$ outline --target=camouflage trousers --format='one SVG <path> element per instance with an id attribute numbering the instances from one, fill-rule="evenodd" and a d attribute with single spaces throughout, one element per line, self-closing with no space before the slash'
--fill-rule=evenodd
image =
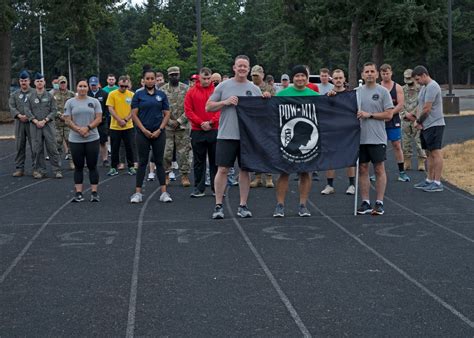
<path id="1" fill-rule="evenodd" d="M 191 141 L 190 137 L 189 130 L 166 130 L 166 141 L 164 155 L 164 168 L 166 173 L 171 172 L 171 165 L 173 154 L 173 149 L 176 145 L 176 154 L 177 160 L 179 167 L 179 171 L 182 176 L 183 174 L 188 175 L 190 172 L 190 165 L 192 159 L 190 155 L 191 147 Z"/>
<path id="2" fill-rule="evenodd" d="M 63 145 L 64 143 L 68 144 L 69 131 L 70 131 L 69 127 L 62 121 L 58 119 L 55 120 L 56 134 L 56 141 L 58 152 L 61 153 L 64 151 Z M 70 153 L 68 148 L 68 154 Z"/>
<path id="3" fill-rule="evenodd" d="M 402 121 L 402 146 L 404 158 L 406 159 L 412 158 L 413 154 L 413 147 L 412 143 L 415 142 L 416 146 L 416 150 L 418 158 L 422 158 L 426 159 L 426 154 L 424 150 L 423 150 L 421 146 L 420 133 L 421 131 L 415 128 L 412 122 Z"/>

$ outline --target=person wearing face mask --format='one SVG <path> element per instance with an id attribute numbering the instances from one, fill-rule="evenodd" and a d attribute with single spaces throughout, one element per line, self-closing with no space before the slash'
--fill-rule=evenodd
<path id="1" fill-rule="evenodd" d="M 33 92 L 30 86 L 30 74 L 26 71 L 22 71 L 19 76 L 19 81 L 20 89 L 19 89 L 12 93 L 9 99 L 9 106 L 12 116 L 15 120 L 15 131 L 16 149 L 17 153 L 15 159 L 15 171 L 13 174 L 14 177 L 20 177 L 24 175 L 24 169 L 26 154 L 26 143 L 28 143 L 33 156 L 32 147 L 32 143 L 30 131 L 30 124 L 28 118 L 25 113 L 29 95 Z"/>
<path id="2" fill-rule="evenodd" d="M 89 96 L 97 99 L 100 103 L 102 111 L 102 119 L 101 123 L 97 127 L 99 133 L 100 139 L 100 157 L 102 161 L 103 166 L 107 167 L 111 166 L 108 160 L 107 144 L 108 138 L 108 121 L 110 121 L 110 115 L 106 106 L 108 95 L 104 90 L 99 87 L 99 81 L 97 77 L 93 76 L 89 78 L 89 90 L 87 94 Z"/>
<path id="3" fill-rule="evenodd" d="M 166 143 L 164 157 L 164 165 L 167 176 L 167 184 L 169 181 L 169 174 L 171 171 L 171 165 L 173 154 L 173 147 L 176 146 L 176 153 L 179 166 L 179 171 L 181 175 L 181 182 L 183 187 L 188 187 L 192 184 L 189 179 L 190 167 L 190 161 L 189 157 L 191 148 L 190 133 L 190 124 L 184 112 L 184 102 L 185 96 L 188 90 L 188 86 L 179 81 L 180 77 L 180 70 L 178 66 L 168 67 L 169 82 L 162 86 L 161 89 L 166 95 L 168 99 L 170 108 L 170 118 L 166 127 Z"/>
<path id="4" fill-rule="evenodd" d="M 172 202 L 172 198 L 167 191 L 165 173 L 163 166 L 163 158 L 166 140 L 166 132 L 165 128 L 170 117 L 168 98 L 164 92 L 156 88 L 156 76 L 153 70 L 148 68 L 143 71 L 142 77 L 144 85 L 143 90 L 137 91 L 133 98 L 131 108 L 132 119 L 137 127 L 136 140 L 138 151 L 139 164 L 136 179 L 135 193 L 131 197 L 130 203 L 141 203 L 143 199 L 142 191 L 142 187 L 146 169 L 149 159 L 150 148 L 152 149 L 157 175 L 161 188 L 161 195 L 159 200 L 165 203 Z"/>
<path id="5" fill-rule="evenodd" d="M 404 72 L 404 79 L 405 85 L 402 87 L 405 99 L 403 108 L 400 113 L 400 116 L 402 120 L 402 140 L 403 152 L 405 164 L 404 165 L 406 171 L 411 169 L 413 151 L 412 148 L 412 141 L 414 141 L 416 145 L 416 149 L 418 157 L 418 165 L 417 167 L 419 171 L 425 171 L 426 152 L 421 148 L 420 131 L 414 127 L 414 121 L 419 117 L 417 113 L 418 97 L 420 90 L 420 85 L 415 82 L 412 76 L 412 69 L 406 69 Z"/>
<path id="6" fill-rule="evenodd" d="M 53 121 L 57 111 L 56 101 L 52 95 L 45 90 L 45 82 L 43 74 L 36 73 L 34 83 L 36 88 L 29 96 L 26 108 L 25 113 L 31 123 L 30 130 L 32 141 L 34 158 L 33 167 L 33 178 L 38 179 L 46 177 L 46 166 L 44 154 L 44 148 L 46 148 L 55 178 L 63 178 L 61 171 L 59 153 L 56 146 L 56 133 Z"/>
<path id="7" fill-rule="evenodd" d="M 87 163 L 91 188 L 90 202 L 99 202 L 100 200 L 97 190 L 99 181 L 99 174 L 97 168 L 97 164 L 99 152 L 100 136 L 97 127 L 102 121 L 102 108 L 98 99 L 88 96 L 88 91 L 89 87 L 86 79 L 80 79 L 77 84 L 77 97 L 71 99 L 66 102 L 64 110 L 65 123 L 69 126 L 70 130 L 68 138 L 73 162 L 75 166 L 74 173 L 75 195 L 72 202 L 81 202 L 84 200 L 83 193 L 83 171 L 85 163 Z"/>
<path id="8" fill-rule="evenodd" d="M 59 85 L 53 84 L 53 89 L 51 93 L 56 101 L 57 107 L 57 113 L 55 117 L 56 136 L 57 148 L 59 153 L 63 152 L 65 155 L 65 159 L 69 161 L 69 166 L 72 170 L 74 168 L 69 150 L 68 141 L 69 129 L 67 125 L 65 124 L 63 115 L 66 101 L 75 96 L 74 92 L 67 89 L 68 82 L 65 76 L 59 76 L 57 80 Z"/>

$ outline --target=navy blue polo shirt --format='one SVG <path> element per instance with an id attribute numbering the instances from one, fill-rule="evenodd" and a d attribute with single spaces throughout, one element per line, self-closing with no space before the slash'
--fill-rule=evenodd
<path id="1" fill-rule="evenodd" d="M 149 131 L 153 132 L 159 129 L 163 118 L 163 110 L 169 110 L 169 104 L 168 99 L 166 95 L 163 91 L 155 89 L 153 93 L 149 95 L 148 90 L 144 89 L 136 92 L 132 100 L 131 108 L 133 109 L 138 108 L 138 116 L 144 127 Z"/>

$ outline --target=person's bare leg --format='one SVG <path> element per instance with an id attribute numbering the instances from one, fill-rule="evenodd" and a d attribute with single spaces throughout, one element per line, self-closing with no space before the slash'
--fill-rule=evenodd
<path id="1" fill-rule="evenodd" d="M 369 163 L 360 163 L 359 166 L 359 189 L 362 201 L 363 200 L 370 200 L 369 193 L 370 186 L 369 175 Z"/>
<path id="2" fill-rule="evenodd" d="M 300 204 L 306 205 L 311 189 L 312 183 L 312 179 L 310 175 L 310 173 L 301 173 L 299 178 L 299 188 L 300 200 Z"/>
<path id="3" fill-rule="evenodd" d="M 279 176 L 276 183 L 276 191 L 277 203 L 280 204 L 284 205 L 285 203 L 285 198 L 288 190 L 289 174 L 283 173 L 279 175 Z"/>
<path id="4" fill-rule="evenodd" d="M 431 150 L 431 155 L 430 157 L 432 158 L 431 165 L 433 168 L 433 180 L 437 181 L 441 181 L 441 178 L 443 166 L 443 160 L 442 153 L 441 149 Z"/>
<path id="5" fill-rule="evenodd" d="M 107 146 L 104 142 L 104 144 L 100 144 L 100 157 L 102 161 L 103 162 L 107 160 L 108 159 L 108 155 Z"/>
<path id="6" fill-rule="evenodd" d="M 250 173 L 246 171 L 242 170 L 240 170 L 239 179 L 240 200 L 240 205 L 246 205 L 247 203 L 248 198 L 250 189 Z M 227 172 L 226 175 L 227 177 Z"/>
<path id="7" fill-rule="evenodd" d="M 434 166 L 433 162 L 432 151 L 428 151 L 428 150 L 426 151 L 427 155 L 427 167 L 428 165 L 427 178 L 432 181 L 433 181 L 435 176 L 434 173 Z"/>
<path id="8" fill-rule="evenodd" d="M 227 183 L 227 174 L 229 170 L 229 168 L 219 166 L 216 174 L 214 182 L 215 196 L 216 204 L 223 204 L 223 198 L 225 190 Z"/>
<path id="9" fill-rule="evenodd" d="M 398 141 L 392 141 L 392 146 L 397 163 L 402 163 L 404 162 L 404 158 L 400 140 L 396 140 Z"/>
<path id="10" fill-rule="evenodd" d="M 336 173 L 335 170 L 329 169 L 331 170 L 327 170 L 326 173 L 326 178 L 334 179 L 336 177 Z"/>
<path id="11" fill-rule="evenodd" d="M 355 177 L 356 175 L 356 167 L 349 167 L 346 169 L 347 177 Z"/>
<path id="12" fill-rule="evenodd" d="M 387 179 L 384 165 L 384 161 L 379 163 L 375 163 L 374 166 L 374 171 L 377 179 L 376 180 L 376 196 L 377 200 L 382 201 L 383 201 L 385 192 Z"/>

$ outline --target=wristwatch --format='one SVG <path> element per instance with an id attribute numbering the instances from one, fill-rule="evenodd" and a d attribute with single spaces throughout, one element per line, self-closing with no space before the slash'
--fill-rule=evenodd
<path id="1" fill-rule="evenodd" d="M 93 128 L 89 125 L 87 125 L 88 130 L 91 131 Z"/>
<path id="2" fill-rule="evenodd" d="M 374 118 L 374 114 L 372 113 L 370 113 L 369 118 L 372 119 Z"/>

